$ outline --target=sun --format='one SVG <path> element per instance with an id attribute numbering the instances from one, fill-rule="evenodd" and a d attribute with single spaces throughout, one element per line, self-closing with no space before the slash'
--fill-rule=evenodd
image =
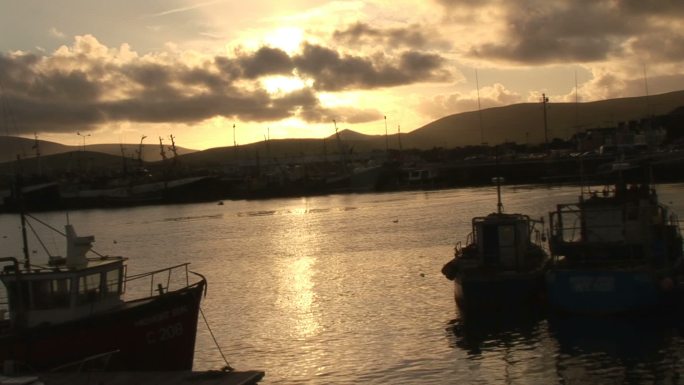
<path id="1" fill-rule="evenodd" d="M 282 27 L 274 30 L 267 34 L 264 39 L 267 45 L 281 49 L 289 54 L 295 53 L 299 50 L 300 46 L 303 41 L 304 33 L 302 29 L 295 27 Z"/>
<path id="2" fill-rule="evenodd" d="M 275 95 L 284 95 L 304 88 L 311 85 L 309 80 L 308 82 L 298 77 L 292 76 L 269 76 L 261 79 L 261 82 L 268 93 Z"/>

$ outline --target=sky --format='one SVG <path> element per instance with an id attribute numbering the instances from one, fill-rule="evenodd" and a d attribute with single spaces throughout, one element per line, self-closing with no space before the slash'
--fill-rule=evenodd
<path id="1" fill-rule="evenodd" d="M 148 144 L 173 135 L 179 146 L 200 149 L 244 144 L 268 139 L 329 137 L 336 129 L 349 129 L 366 134 L 405 133 L 450 114 L 525 102 L 538 102 L 545 93 L 551 102 L 583 102 L 684 90 L 684 0 L 404 0 L 340 1 L 298 0 L 278 1 L 246 0 L 127 0 L 105 1 L 81 0 L 0 0 L 0 134 L 31 137 L 73 145 L 101 143 L 138 143 L 144 135 Z"/>

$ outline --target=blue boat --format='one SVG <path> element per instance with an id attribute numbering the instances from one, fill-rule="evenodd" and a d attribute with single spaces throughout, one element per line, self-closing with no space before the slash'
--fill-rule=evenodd
<path id="1" fill-rule="evenodd" d="M 682 239 L 677 219 L 658 199 L 655 189 L 648 184 L 626 186 L 623 182 L 599 191 L 582 191 L 577 203 L 559 204 L 554 212 L 550 213 L 550 234 L 549 243 L 552 259 L 546 278 L 549 305 L 554 309 L 566 313 L 592 315 L 609 315 L 644 312 L 676 305 L 679 299 L 680 285 L 678 276 L 682 267 Z"/>
<path id="2" fill-rule="evenodd" d="M 454 258 L 444 265 L 442 272 L 448 279 L 454 281 L 456 303 L 462 311 L 495 311 L 507 308 L 515 308 L 543 303 L 544 273 L 549 257 L 543 246 L 543 229 L 538 229 L 537 225 L 543 227 L 543 220 L 532 220 L 528 215 L 503 213 L 500 196 L 500 188 L 498 188 L 498 211 L 483 217 L 472 218 L 472 231 L 467 238 L 466 246 L 462 247 L 459 241 L 456 246 Z"/>

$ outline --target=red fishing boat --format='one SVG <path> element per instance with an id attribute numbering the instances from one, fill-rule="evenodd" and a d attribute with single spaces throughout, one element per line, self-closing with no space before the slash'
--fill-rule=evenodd
<path id="1" fill-rule="evenodd" d="M 127 275 L 126 258 L 105 256 L 87 257 L 95 238 L 91 236 L 78 237 L 72 225 L 66 224 L 66 257 L 50 256 L 46 265 L 32 265 L 27 251 L 25 225 L 27 218 L 21 214 L 24 244 L 24 262 L 15 257 L 0 257 L 0 278 L 7 295 L 0 313 L 0 362 L 13 370 L 37 372 L 65 369 L 88 362 L 98 362 L 99 369 L 137 371 L 192 370 L 198 316 L 201 301 L 206 285 L 204 277 L 188 270 L 188 263 L 136 275 Z"/>

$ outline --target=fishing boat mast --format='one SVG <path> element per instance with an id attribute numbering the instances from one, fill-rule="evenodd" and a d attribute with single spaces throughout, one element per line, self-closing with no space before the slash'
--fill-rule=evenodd
<path id="1" fill-rule="evenodd" d="M 503 206 L 501 196 L 501 177 L 497 175 L 495 178 L 496 179 L 497 191 L 497 211 L 498 215 L 503 213 Z M 498 172 L 499 168 L 499 163 L 498 146 L 495 146 L 495 157 L 496 169 Z"/>
<path id="2" fill-rule="evenodd" d="M 142 135 L 140 141 L 138 151 L 138 160 L 139 166 L 142 170 L 143 166 L 143 142 L 146 137 L 145 135 Z"/>

